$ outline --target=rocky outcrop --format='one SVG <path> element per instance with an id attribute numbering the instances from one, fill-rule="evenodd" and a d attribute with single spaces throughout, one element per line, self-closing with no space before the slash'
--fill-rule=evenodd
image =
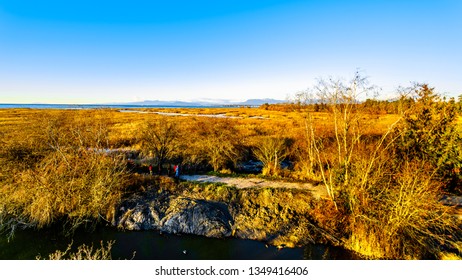
<path id="1" fill-rule="evenodd" d="M 231 236 L 232 218 L 228 210 L 227 206 L 222 203 L 184 197 L 161 197 L 150 196 L 146 197 L 133 197 L 125 202 L 119 209 L 118 214 L 114 222 L 117 227 L 130 230 L 149 230 L 156 229 L 164 232 L 177 234 L 180 233 L 200 235 L 217 238 Z"/>
<path id="2" fill-rule="evenodd" d="M 313 198 L 311 188 L 283 188 L 279 187 L 251 188 L 241 188 L 222 186 L 193 186 L 175 185 L 170 188 L 167 184 L 164 188 L 149 188 L 135 194 L 126 200 L 116 209 L 113 224 L 121 229 L 132 230 L 156 230 L 167 233 L 200 235 L 208 237 L 220 238 L 232 236 L 236 238 L 262 241 L 279 246 L 288 246 L 293 247 L 317 240 L 325 240 L 323 233 L 316 229 L 316 225 L 309 221 L 310 202 Z"/>
<path id="3" fill-rule="evenodd" d="M 132 207 L 126 206 L 122 206 L 119 210 L 120 215 L 114 224 L 120 228 L 131 230 L 147 230 L 158 229 L 160 224 L 160 214 L 156 208 L 157 201 L 153 201 L 149 202 L 144 202 L 137 204 Z"/>
<path id="4" fill-rule="evenodd" d="M 226 205 L 215 202 L 180 197 L 171 202 L 165 217 L 160 221 L 161 229 L 164 231 L 172 233 L 184 233 L 200 235 L 211 237 L 225 237 L 231 235 L 231 230 L 232 218 L 227 209 Z"/>

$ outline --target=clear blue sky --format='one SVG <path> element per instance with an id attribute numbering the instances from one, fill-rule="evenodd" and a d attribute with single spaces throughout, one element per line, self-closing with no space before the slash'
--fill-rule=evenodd
<path id="1" fill-rule="evenodd" d="M 408 86 L 412 82 L 427 82 L 441 92 L 455 97 L 462 93 L 462 1 L 433 0 L 303 1 L 278 0 L 256 1 L 241 0 L 199 1 L 150 1 L 44 0 L 38 1 L 0 0 L 0 103 L 92 103 L 149 100 L 173 100 L 220 99 L 243 100 L 251 98 L 275 98 L 280 99 L 311 86 L 321 77 L 350 77 L 358 67 L 369 77 L 371 82 L 383 88 L 383 95 L 387 96 L 399 86 Z"/>

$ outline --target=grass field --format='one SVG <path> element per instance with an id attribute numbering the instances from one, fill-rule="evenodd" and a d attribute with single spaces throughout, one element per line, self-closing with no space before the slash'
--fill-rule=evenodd
<path id="1" fill-rule="evenodd" d="M 89 220 L 113 220 L 116 206 L 129 194 L 146 192 L 144 180 L 139 173 L 148 173 L 148 165 L 155 165 L 155 173 L 168 174 L 173 164 L 181 164 L 182 171 L 194 174 L 211 171 L 229 174 L 240 172 L 238 166 L 250 160 L 263 162 L 262 174 L 267 179 L 308 182 L 323 188 L 326 194 L 321 203 L 314 205 L 312 199 L 306 199 L 311 208 L 308 219 L 337 239 L 342 241 L 344 246 L 372 258 L 423 258 L 440 256 L 442 243 L 455 256 L 460 255 L 460 223 L 452 216 L 453 210 L 439 201 L 443 193 L 457 190 L 462 154 L 458 149 L 462 130 L 462 117 L 447 118 L 452 114 L 440 114 L 441 109 L 415 107 L 410 115 L 376 114 L 339 104 L 330 111 L 315 112 L 309 108 L 278 107 L 274 110 L 269 108 L 176 108 L 123 110 L 115 109 L 92 109 L 70 110 L 48 109 L 0 109 L 0 181 L 2 185 L 0 196 L 0 214 L 1 228 L 7 230 L 21 226 L 41 227 L 65 220 L 72 229 Z M 296 205 L 288 201 L 287 212 L 308 207 L 298 200 Z M 306 229 L 293 229 L 292 233 L 307 234 Z M 294 240 L 309 240 L 304 236 L 293 236 Z M 259 201 L 255 201 L 247 207 L 260 207 Z M 418 115 L 429 113 L 434 114 L 426 119 Z M 452 190 L 447 187 L 448 182 L 455 184 Z M 193 189 L 186 192 L 194 196 Z"/>

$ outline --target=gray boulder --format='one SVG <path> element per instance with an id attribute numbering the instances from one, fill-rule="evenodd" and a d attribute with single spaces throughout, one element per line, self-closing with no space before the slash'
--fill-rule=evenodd
<path id="1" fill-rule="evenodd" d="M 177 234 L 181 233 L 188 234 L 192 234 L 218 238 L 230 236 L 232 231 L 231 230 L 232 218 L 226 205 L 222 203 L 184 197 L 170 197 L 168 198 L 135 196 L 126 201 L 120 207 L 114 222 L 114 225 L 120 228 L 130 230 L 151 230 L 156 229 L 164 232 Z"/>
<path id="2" fill-rule="evenodd" d="M 131 230 L 149 230 L 158 229 L 160 222 L 160 214 L 156 206 L 156 201 L 140 201 L 140 203 L 131 206 L 127 205 L 123 206 L 119 209 L 119 216 L 116 220 L 116 225 L 120 228 Z"/>
<path id="3" fill-rule="evenodd" d="M 161 221 L 161 230 L 170 233 L 182 233 L 200 235 L 210 237 L 226 237 L 231 235 L 231 229 L 232 219 L 226 206 L 226 205 L 220 203 L 183 197 L 178 197 L 171 202 L 165 216 Z"/>

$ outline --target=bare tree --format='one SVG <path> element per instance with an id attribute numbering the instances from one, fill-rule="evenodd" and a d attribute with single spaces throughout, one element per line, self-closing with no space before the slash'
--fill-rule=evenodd
<path id="1" fill-rule="evenodd" d="M 361 138 L 361 119 L 362 115 L 358 106 L 359 100 L 373 93 L 375 86 L 369 86 L 367 78 L 361 76 L 359 72 L 356 72 L 353 78 L 347 83 L 339 79 L 320 80 L 315 88 L 315 92 L 324 103 L 326 103 L 332 115 L 334 131 L 334 141 L 336 149 L 336 158 L 332 159 L 327 159 L 322 152 L 322 143 L 316 139 L 312 128 L 307 128 L 307 132 L 311 135 L 311 142 L 315 145 L 314 147 L 323 182 L 331 199 L 335 204 L 335 186 L 340 184 L 334 180 L 340 181 L 345 187 L 349 184 L 352 160 Z M 309 121 L 308 124 L 313 125 Z"/>
<path id="2" fill-rule="evenodd" d="M 162 119 L 152 122 L 148 122 L 144 128 L 141 134 L 141 138 L 142 148 L 146 153 L 150 153 L 154 156 L 158 169 L 159 175 L 162 170 L 162 166 L 168 158 L 169 159 L 173 155 L 176 149 L 177 145 L 176 140 L 178 139 L 179 133 L 176 123 L 167 121 L 164 117 Z"/>
<path id="3" fill-rule="evenodd" d="M 286 158 L 287 154 L 287 148 L 286 139 L 282 138 L 270 137 L 265 137 L 259 144 L 259 145 L 254 148 L 253 152 L 257 159 L 263 163 L 263 175 L 277 175 L 280 168 L 280 163 Z"/>
<path id="4" fill-rule="evenodd" d="M 209 163 L 213 167 L 214 171 L 218 171 L 223 168 L 225 168 L 227 164 L 231 163 L 236 164 L 241 155 L 239 147 L 240 143 L 237 132 L 234 127 L 234 123 L 230 120 L 207 120 L 207 122 L 201 123 L 198 124 L 198 129 L 199 139 L 195 144 L 196 148 L 204 157 Z"/>

